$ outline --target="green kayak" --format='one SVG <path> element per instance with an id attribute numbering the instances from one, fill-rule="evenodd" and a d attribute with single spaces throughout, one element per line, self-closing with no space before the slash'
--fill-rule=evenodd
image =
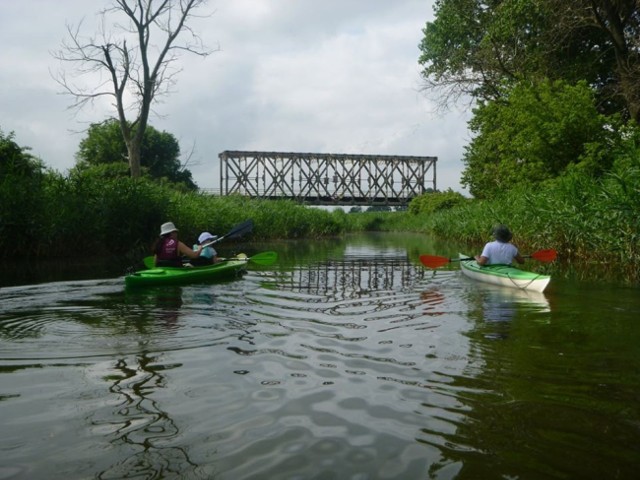
<path id="1" fill-rule="evenodd" d="M 476 280 L 493 284 L 530 291 L 543 292 L 550 281 L 550 276 L 527 271 L 508 265 L 492 265 L 482 266 L 478 265 L 476 261 L 461 253 L 460 256 L 460 263 L 462 272 L 467 276 Z"/>
<path id="2" fill-rule="evenodd" d="M 198 267 L 161 267 L 148 269 L 139 271 L 125 276 L 125 285 L 128 287 L 170 285 L 175 285 L 192 283 L 213 281 L 237 277 L 238 273 L 246 268 L 248 258 L 227 260 L 213 265 Z"/>

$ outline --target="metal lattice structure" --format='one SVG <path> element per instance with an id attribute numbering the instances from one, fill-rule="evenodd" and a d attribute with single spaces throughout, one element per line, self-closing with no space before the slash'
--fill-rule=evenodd
<path id="1" fill-rule="evenodd" d="M 436 188 L 436 157 L 297 153 L 234 151 L 225 151 L 220 154 L 220 176 L 221 193 L 225 195 L 236 194 L 257 198 L 278 199 L 293 199 L 302 203 L 322 205 L 384 205 L 395 206 L 406 205 L 413 198 Z"/>

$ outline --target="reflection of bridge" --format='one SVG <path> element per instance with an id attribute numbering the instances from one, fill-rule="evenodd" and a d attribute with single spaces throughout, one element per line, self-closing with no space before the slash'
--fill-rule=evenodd
<path id="1" fill-rule="evenodd" d="M 309 204 L 324 205 L 375 205 L 396 206 L 407 205 L 411 199 L 424 193 L 431 189 L 436 190 L 436 157 L 328 154 L 230 151 L 224 151 L 219 155 L 221 172 L 221 191 L 223 195 L 238 194 L 256 198 L 277 199 L 291 199 Z"/>
<path id="2" fill-rule="evenodd" d="M 342 260 L 331 260 L 299 267 L 293 271 L 286 288 L 292 291 L 303 291 L 307 293 L 319 295 L 332 295 L 340 291 L 340 297 L 353 298 L 358 298 L 372 291 L 380 291 L 411 288 L 432 273 L 428 271 L 421 266 L 411 262 L 406 257 L 378 257 L 346 258 Z M 284 278 L 280 278 L 278 283 L 285 283 Z"/>

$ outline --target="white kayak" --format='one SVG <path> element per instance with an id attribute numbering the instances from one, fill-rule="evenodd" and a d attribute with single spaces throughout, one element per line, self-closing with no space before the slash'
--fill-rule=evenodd
<path id="1" fill-rule="evenodd" d="M 524 290 L 539 292 L 543 292 L 551 280 L 550 276 L 527 271 L 508 265 L 495 265 L 479 266 L 477 262 L 466 255 L 460 253 L 460 263 L 462 272 L 468 277 L 476 280 L 497 285 L 516 288 Z"/>

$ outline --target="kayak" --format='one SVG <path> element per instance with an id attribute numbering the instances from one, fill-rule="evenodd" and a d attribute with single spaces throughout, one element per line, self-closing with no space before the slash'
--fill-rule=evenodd
<path id="1" fill-rule="evenodd" d="M 463 254 L 460 254 L 460 263 L 462 272 L 468 277 L 483 282 L 530 291 L 543 292 L 546 287 L 551 280 L 550 276 L 527 271 L 508 265 L 490 265 L 482 266 L 478 265 L 476 261 Z"/>
<path id="2" fill-rule="evenodd" d="M 247 258 L 227 260 L 213 265 L 194 267 L 157 267 L 139 271 L 125 276 L 125 285 L 128 287 L 170 285 L 174 285 L 201 282 L 207 282 L 225 279 L 233 278 L 237 276 L 239 272 L 245 269 L 247 264 Z"/>

